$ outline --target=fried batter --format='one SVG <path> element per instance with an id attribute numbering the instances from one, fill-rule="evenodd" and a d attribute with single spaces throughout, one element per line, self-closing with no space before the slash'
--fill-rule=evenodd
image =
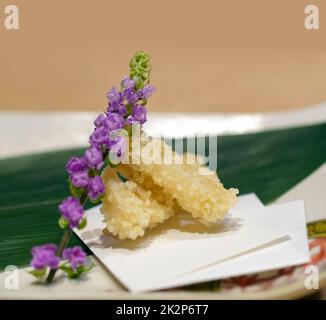
<path id="1" fill-rule="evenodd" d="M 119 172 L 129 180 L 124 182 L 117 177 L 117 169 L 108 168 L 104 171 L 103 178 L 107 191 L 103 200 L 101 211 L 105 217 L 108 229 L 112 234 L 122 239 L 127 238 L 134 239 L 143 235 L 146 229 L 152 228 L 158 224 L 163 222 L 171 216 L 178 212 L 181 208 L 203 223 L 214 223 L 224 218 L 228 211 L 236 202 L 237 189 L 225 189 L 215 173 L 208 175 L 199 174 L 199 169 L 208 170 L 202 164 L 184 164 L 183 156 L 172 152 L 170 147 L 159 140 L 153 140 L 152 150 L 159 151 L 152 153 L 142 152 L 140 164 L 121 164 L 118 168 Z M 162 155 L 165 151 L 172 153 L 173 159 L 172 164 L 162 164 Z M 189 155 L 189 159 L 194 155 Z"/>

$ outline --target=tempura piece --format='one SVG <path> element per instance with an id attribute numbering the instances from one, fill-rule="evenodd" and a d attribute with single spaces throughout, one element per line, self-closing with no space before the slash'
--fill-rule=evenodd
<path id="1" fill-rule="evenodd" d="M 103 200 L 103 205 L 100 210 L 104 215 L 107 225 L 108 231 L 122 239 L 128 238 L 135 239 L 140 236 L 143 236 L 146 229 L 150 229 L 158 224 L 163 222 L 174 214 L 174 203 L 172 199 L 167 197 L 163 197 L 159 187 L 153 186 L 152 189 L 145 189 L 131 181 L 122 182 L 118 177 L 115 169 L 109 168 L 104 172 L 103 179 L 105 182 L 107 191 Z"/>
<path id="2" fill-rule="evenodd" d="M 159 152 L 142 153 L 140 164 L 123 164 L 118 167 L 119 172 L 129 180 L 123 183 L 112 168 L 108 168 L 103 177 L 107 192 L 103 201 L 102 213 L 105 215 L 109 231 L 123 239 L 127 237 L 133 239 L 144 234 L 146 228 L 151 228 L 167 219 L 182 208 L 204 224 L 214 223 L 224 218 L 228 211 L 236 202 L 237 189 L 225 189 L 215 173 L 207 175 L 200 174 L 201 170 L 203 174 L 207 168 L 200 164 L 185 164 L 181 155 L 172 152 L 170 147 L 159 140 L 153 140 L 151 148 Z M 171 164 L 162 164 L 162 155 L 165 151 L 172 153 L 173 159 Z M 188 159 L 194 156 L 189 155 Z"/>

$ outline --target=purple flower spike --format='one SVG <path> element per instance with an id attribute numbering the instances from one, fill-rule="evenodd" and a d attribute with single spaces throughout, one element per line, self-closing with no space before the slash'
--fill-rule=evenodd
<path id="1" fill-rule="evenodd" d="M 89 167 L 99 170 L 102 167 L 104 163 L 103 160 L 103 156 L 101 151 L 95 148 L 91 148 L 87 150 L 86 151 L 84 156 L 85 160 Z"/>
<path id="2" fill-rule="evenodd" d="M 63 252 L 63 258 L 69 261 L 71 265 L 72 269 L 76 270 L 79 267 L 85 264 L 87 260 L 86 259 L 86 254 L 82 249 L 81 247 L 77 246 L 76 246 L 72 248 L 66 248 Z"/>
<path id="3" fill-rule="evenodd" d="M 84 213 L 83 208 L 78 199 L 72 196 L 70 196 L 65 199 L 62 202 L 59 206 L 59 211 L 69 222 L 70 229 L 78 226 L 82 218 Z"/>
<path id="4" fill-rule="evenodd" d="M 89 198 L 93 200 L 97 200 L 99 197 L 105 193 L 105 188 L 103 184 L 102 180 L 100 176 L 97 176 L 91 179 L 90 180 L 88 187 L 88 194 Z"/>
<path id="5" fill-rule="evenodd" d="M 71 175 L 70 179 L 73 185 L 77 188 L 82 188 L 87 186 L 89 181 L 88 171 L 81 171 L 83 172 L 78 172 Z"/>
<path id="6" fill-rule="evenodd" d="M 67 162 L 66 167 L 66 169 L 69 174 L 71 174 L 79 172 L 84 170 L 88 167 L 87 166 L 83 159 L 75 157 L 73 157 Z"/>
<path id="7" fill-rule="evenodd" d="M 52 269 L 56 269 L 58 267 L 60 260 L 58 256 L 56 256 L 57 247 L 53 244 L 44 244 L 46 245 L 38 246 L 32 248 L 32 254 L 33 258 L 31 262 L 31 266 L 35 269 L 39 270 L 44 268 L 48 266 Z"/>

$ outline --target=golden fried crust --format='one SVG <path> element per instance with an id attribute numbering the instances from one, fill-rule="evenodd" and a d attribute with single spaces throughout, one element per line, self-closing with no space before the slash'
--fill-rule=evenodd
<path id="1" fill-rule="evenodd" d="M 233 188 L 227 190 L 219 180 L 215 172 L 210 172 L 211 174 L 207 175 L 203 175 L 208 169 L 199 163 L 193 164 L 185 164 L 185 158 L 194 160 L 194 155 L 186 154 L 186 156 L 174 153 L 169 146 L 165 144 L 160 140 L 153 140 L 150 142 L 152 150 L 160 150 L 161 154 L 158 152 L 148 152 L 142 153 L 141 163 L 137 164 L 131 165 L 129 170 L 136 172 L 141 176 L 150 177 L 155 185 L 159 186 L 185 210 L 192 214 L 193 217 L 198 219 L 204 223 L 214 223 L 224 218 L 230 207 L 235 204 L 238 190 Z M 173 159 L 173 164 L 160 164 L 160 160 L 155 158 L 164 155 L 165 152 L 172 153 Z"/>
<path id="2" fill-rule="evenodd" d="M 106 221 L 108 230 L 114 235 L 122 239 L 128 238 L 135 239 L 140 236 L 143 236 L 146 229 L 152 228 L 158 224 L 163 222 L 175 213 L 172 206 L 162 204 L 153 198 L 151 191 L 142 188 L 132 181 L 123 182 L 118 178 L 113 178 L 113 177 L 105 181 L 107 191 L 104 197 L 101 209 Z"/>
<path id="3" fill-rule="evenodd" d="M 104 198 L 101 211 L 105 215 L 109 232 L 122 238 L 129 238 L 133 239 L 144 234 L 146 228 L 151 228 L 167 219 L 181 208 L 190 213 L 194 218 L 198 219 L 203 223 L 214 223 L 224 218 L 228 211 L 236 202 L 237 189 L 225 189 L 215 173 L 208 175 L 201 175 L 199 168 L 205 170 L 202 164 L 160 164 L 153 156 L 145 153 L 141 160 L 140 164 L 125 165 L 119 165 L 119 172 L 129 179 L 125 184 L 117 178 L 116 170 L 111 168 L 106 169 L 103 176 L 107 192 Z M 155 140 L 153 147 L 173 153 L 174 162 L 183 163 L 179 155 L 172 152 L 169 146 L 161 144 L 161 140 Z M 156 164 L 150 164 L 150 160 L 156 162 Z M 189 158 L 194 156 L 189 154 Z"/>
<path id="4" fill-rule="evenodd" d="M 161 165 L 156 164 L 152 165 L 136 165 L 131 168 L 143 175 L 151 177 L 155 185 L 162 187 L 169 196 L 176 200 L 179 205 L 185 210 L 204 223 L 213 223 L 224 218 L 229 209 L 236 201 L 237 189 L 232 189 L 226 190 L 215 175 L 198 175 L 198 168 L 194 165 Z"/>

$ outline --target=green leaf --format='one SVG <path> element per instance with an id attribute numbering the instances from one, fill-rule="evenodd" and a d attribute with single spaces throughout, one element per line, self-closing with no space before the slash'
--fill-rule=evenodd
<path id="1" fill-rule="evenodd" d="M 71 267 L 66 265 L 63 265 L 58 268 L 60 269 L 66 273 L 69 278 L 74 278 L 76 277 L 76 273 Z"/>
<path id="2" fill-rule="evenodd" d="M 65 216 L 60 216 L 59 220 L 58 221 L 58 225 L 61 227 L 59 228 L 66 229 L 69 227 L 69 222 L 68 220 L 63 217 Z"/>
<path id="3" fill-rule="evenodd" d="M 88 264 L 81 266 L 77 268 L 77 271 L 79 274 L 87 272 L 91 270 L 94 266 L 94 265 L 95 264 L 91 263 L 89 264 Z"/>
<path id="4" fill-rule="evenodd" d="M 47 271 L 47 267 L 46 267 L 42 269 L 34 269 L 30 271 L 27 272 L 31 274 L 34 276 L 39 279 L 44 277 L 46 275 Z"/>
<path id="5" fill-rule="evenodd" d="M 81 222 L 77 228 L 79 229 L 77 230 L 81 230 L 85 228 L 87 224 L 87 218 L 84 217 Z"/>
<path id="6" fill-rule="evenodd" d="M 59 267 L 59 269 L 60 269 L 66 273 L 69 278 L 73 279 L 78 277 L 83 273 L 90 271 L 93 267 L 94 265 L 91 263 L 86 265 L 80 266 L 75 270 L 69 265 L 66 265 L 66 264 Z"/>

